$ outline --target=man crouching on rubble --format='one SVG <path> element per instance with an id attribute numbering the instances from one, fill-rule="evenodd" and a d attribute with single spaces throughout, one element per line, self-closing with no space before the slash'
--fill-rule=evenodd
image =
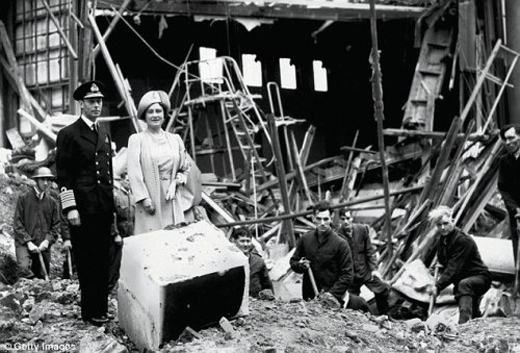
<path id="1" fill-rule="evenodd" d="M 329 202 L 324 201 L 314 205 L 313 220 L 317 228 L 305 234 L 298 240 L 295 251 L 290 260 L 290 267 L 297 273 L 303 273 L 302 294 L 304 300 L 311 300 L 316 296 L 312 281 L 314 281 L 320 296 L 335 298 L 341 306 L 356 310 L 368 311 L 368 306 L 365 300 L 347 292 L 347 288 L 351 285 L 354 277 L 353 265 L 351 252 L 347 242 L 334 232 L 331 227 L 332 217 L 332 210 Z"/>
<path id="2" fill-rule="evenodd" d="M 492 278 L 487 266 L 483 263 L 476 244 L 473 238 L 455 226 L 452 216 L 453 212 L 452 209 L 446 206 L 440 206 L 430 212 L 429 217 L 436 225 L 440 237 L 437 252 L 438 262 L 443 266 L 443 270 L 438 279 L 435 285 L 426 286 L 426 291 L 434 296 L 452 283 L 454 284 L 454 294 L 459 306 L 459 324 L 465 323 L 469 320 L 479 315 L 478 309 L 481 296 L 487 292 L 491 285 Z"/>
<path id="3" fill-rule="evenodd" d="M 265 263 L 260 254 L 255 251 L 252 241 L 252 234 L 250 230 L 246 228 L 239 228 L 233 230 L 231 238 L 237 247 L 247 256 L 249 260 L 250 278 L 249 295 L 253 297 L 259 297 L 262 299 L 274 300 L 273 286 Z"/>
<path id="4" fill-rule="evenodd" d="M 356 223 L 355 224 L 351 213 L 348 209 L 344 208 L 339 210 L 339 227 L 337 230 L 338 235 L 342 236 L 348 243 L 352 253 L 354 273 L 354 278 L 352 284 L 349 288 L 349 292 L 358 295 L 360 294 L 360 288 L 364 285 L 374 293 L 379 315 L 387 314 L 388 310 L 389 285 L 383 281 L 377 269 L 376 251 L 371 242 L 370 235 L 370 229 L 368 225 Z"/>

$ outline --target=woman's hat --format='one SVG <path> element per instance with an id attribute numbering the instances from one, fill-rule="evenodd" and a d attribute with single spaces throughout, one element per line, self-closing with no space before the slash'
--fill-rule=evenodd
<path id="1" fill-rule="evenodd" d="M 169 98 L 166 92 L 159 90 L 155 91 L 150 91 L 143 95 L 140 101 L 138 106 L 137 117 L 142 120 L 142 116 L 145 112 L 151 105 L 155 103 L 159 103 L 163 107 L 165 115 L 169 111 L 171 106 Z"/>

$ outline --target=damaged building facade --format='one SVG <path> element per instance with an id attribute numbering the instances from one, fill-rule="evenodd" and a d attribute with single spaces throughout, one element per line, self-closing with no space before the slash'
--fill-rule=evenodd
<path id="1" fill-rule="evenodd" d="M 502 151 L 496 128 L 520 120 L 520 68 L 516 65 L 520 48 L 520 5 L 513 1 L 411 0 L 375 1 L 384 105 L 385 164 L 378 155 L 378 136 L 374 114 L 372 45 L 369 1 L 227 1 L 121 0 L 111 1 L 25 0 L 1 2 L 0 144 L 6 151 L 24 147 L 22 137 L 36 133 L 42 139 L 33 160 L 23 165 L 11 164 L 14 170 L 30 173 L 33 163 L 52 165 L 52 152 L 57 131 L 75 119 L 80 112 L 71 95 L 77 85 L 94 78 L 106 83 L 109 93 L 104 106 L 103 122 L 109 126 L 116 150 L 115 165 L 122 169 L 129 135 L 143 128 L 136 118 L 135 104 L 145 92 L 153 89 L 168 92 L 172 105 L 166 129 L 180 134 L 202 173 L 203 199 L 211 220 L 229 233 L 234 225 L 254 226 L 259 242 L 268 243 L 273 260 L 284 259 L 297 237 L 310 229 L 307 206 L 329 197 L 338 206 L 348 206 L 360 220 L 370 223 L 377 232 L 374 243 L 378 246 L 380 271 L 390 283 L 397 283 L 407 265 L 420 258 L 429 266 L 434 256 L 433 226 L 426 221 L 427 211 L 442 203 L 455 207 L 458 226 L 479 235 L 505 239 L 509 233 L 506 214 L 496 191 L 496 158 Z M 391 221 L 385 219 L 381 178 L 389 174 Z M 495 270 L 509 275 L 511 265 L 498 264 Z M 284 281 L 287 271 L 280 271 L 272 279 Z M 493 260 L 494 253 L 482 255 Z"/>

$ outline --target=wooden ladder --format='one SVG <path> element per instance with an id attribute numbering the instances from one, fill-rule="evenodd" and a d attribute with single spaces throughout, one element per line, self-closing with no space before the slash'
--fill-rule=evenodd
<path id="1" fill-rule="evenodd" d="M 452 55 L 453 39 L 455 36 L 455 30 L 457 22 L 457 18 L 445 7 L 439 10 L 440 14 L 437 14 L 436 19 L 431 23 L 425 33 L 413 79 L 402 123 L 404 129 L 412 126 L 419 130 L 431 131 L 433 126 L 434 113 L 435 107 L 435 99 L 439 97 L 447 70 L 447 63 L 446 59 Z"/>

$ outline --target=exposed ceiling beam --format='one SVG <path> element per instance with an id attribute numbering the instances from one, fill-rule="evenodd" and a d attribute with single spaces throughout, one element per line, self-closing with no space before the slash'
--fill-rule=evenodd
<path id="1" fill-rule="evenodd" d="M 301 19 L 347 21 L 366 19 L 370 19 L 369 5 L 361 3 L 351 3 L 343 0 L 322 1 L 318 0 L 300 0 L 270 1 L 258 0 L 245 2 L 232 0 L 222 1 L 202 1 L 192 0 L 188 1 L 168 0 L 162 1 L 134 0 L 129 7 L 129 11 L 138 12 L 144 8 L 143 13 L 189 15 L 197 15 L 233 17 L 267 18 L 278 19 Z M 384 5 L 376 5 L 378 19 L 388 19 L 419 18 L 427 8 L 419 7 Z M 110 5 L 117 8 L 123 4 L 124 0 L 98 0 L 97 9 L 110 9 Z"/>

